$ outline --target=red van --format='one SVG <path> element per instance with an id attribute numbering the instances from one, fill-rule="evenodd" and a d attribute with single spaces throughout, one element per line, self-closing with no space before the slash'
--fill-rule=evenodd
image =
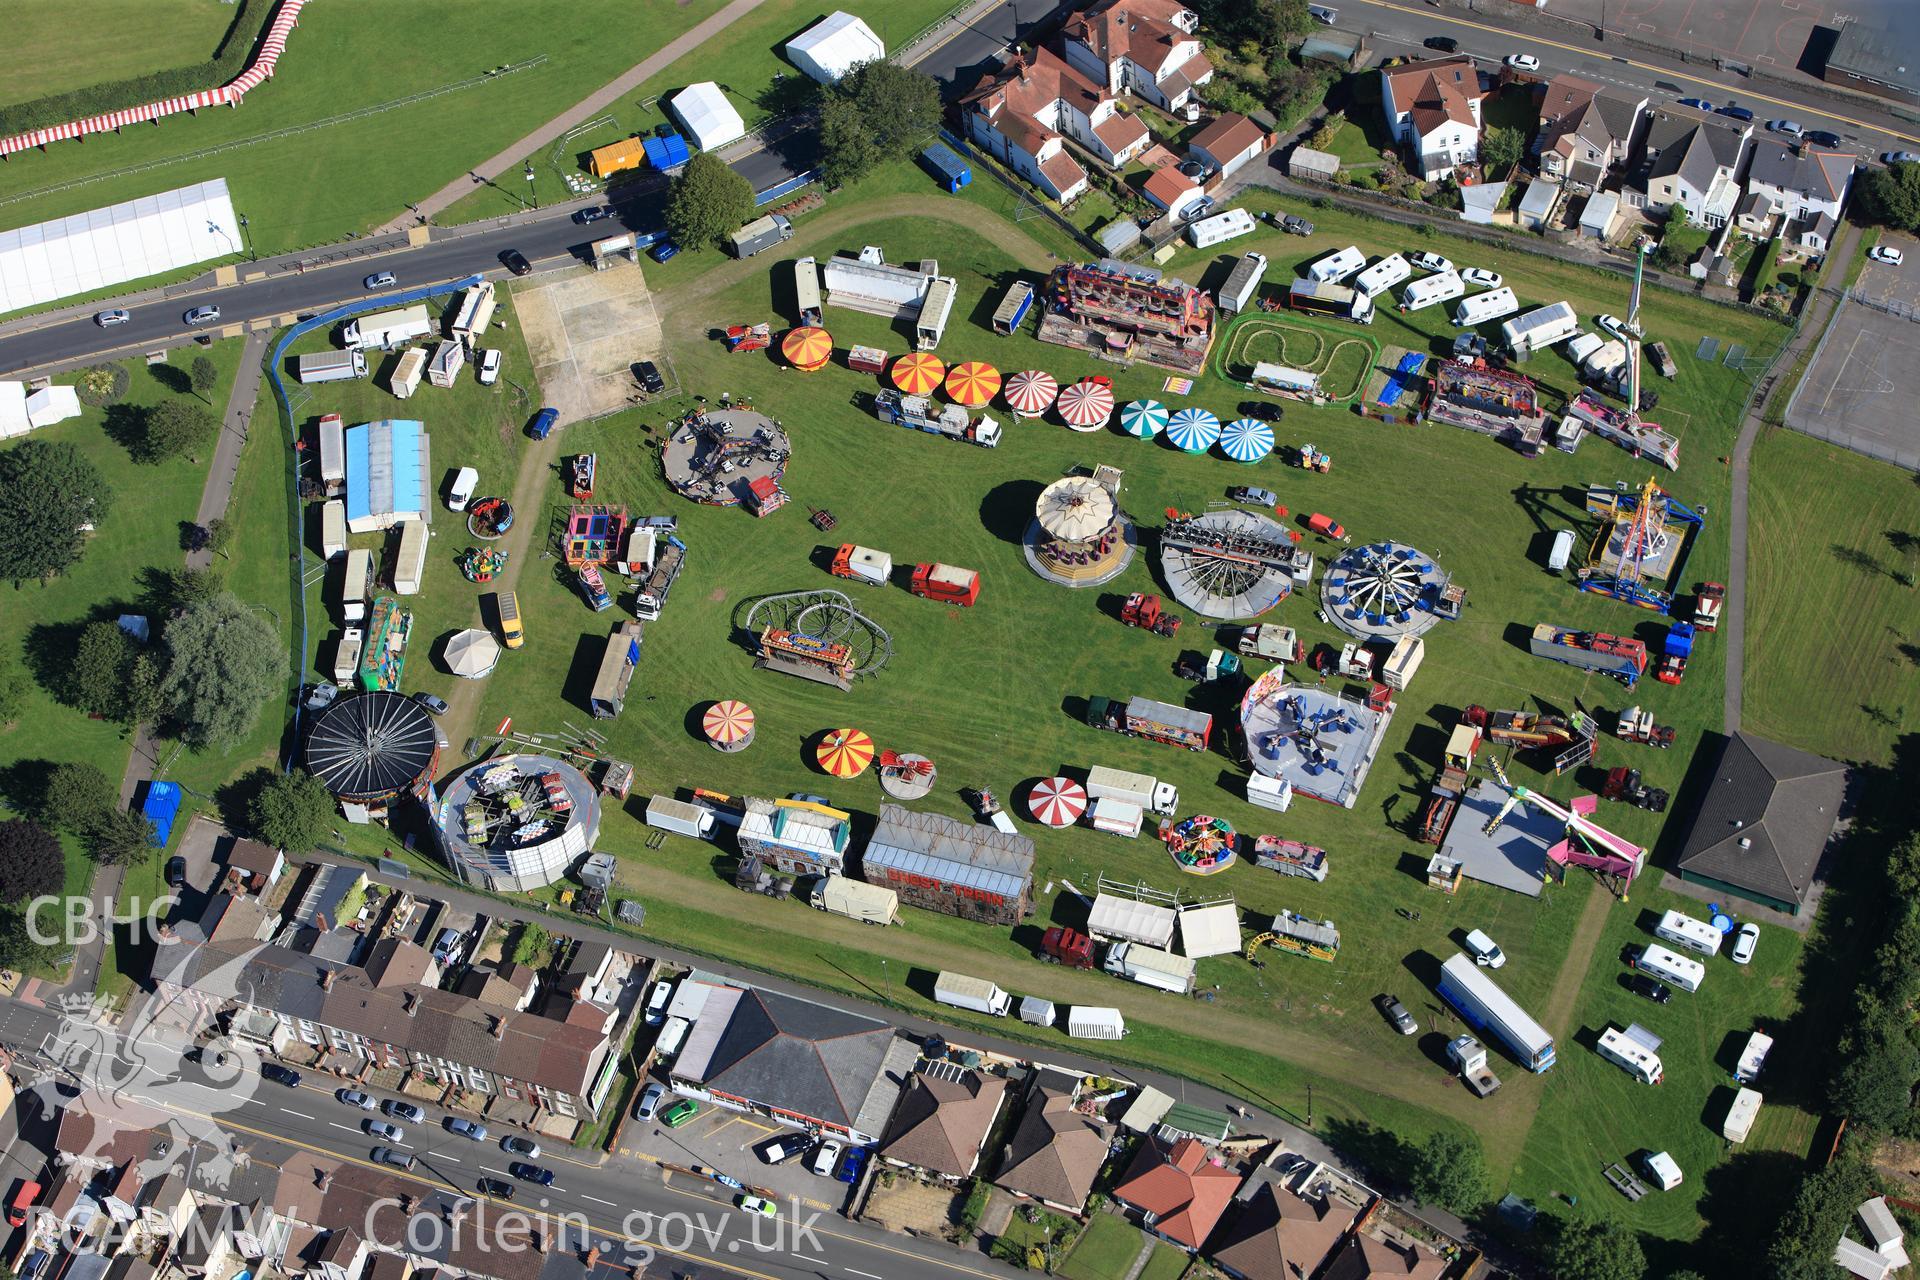
<path id="1" fill-rule="evenodd" d="M 7 1210 L 7 1220 L 10 1225 L 17 1228 L 25 1225 L 30 1211 L 41 1195 L 43 1188 L 38 1182 L 23 1180 L 15 1194 L 9 1202 Z"/>

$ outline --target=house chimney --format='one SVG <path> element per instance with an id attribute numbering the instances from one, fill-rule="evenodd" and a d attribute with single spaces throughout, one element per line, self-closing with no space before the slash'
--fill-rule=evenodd
<path id="1" fill-rule="evenodd" d="M 1752 848 L 1752 842 L 1750 837 L 1739 837 L 1738 846 L 1744 850 Z"/>
<path id="2" fill-rule="evenodd" d="M 406 1015 L 410 1018 L 417 1016 L 418 996 L 416 992 L 409 991 L 403 994 L 403 1008 Z"/>
<path id="3" fill-rule="evenodd" d="M 333 1181 L 333 1172 L 328 1169 L 316 1169 L 315 1185 L 319 1191 L 324 1192 L 329 1189 Z"/>
<path id="4" fill-rule="evenodd" d="M 332 969 L 323 967 L 319 974 L 319 985 L 324 990 L 330 990 L 334 983 L 336 973 Z"/>
<path id="5" fill-rule="evenodd" d="M 504 1018 L 499 1015 L 489 1015 L 489 1032 L 494 1039 L 499 1040 L 504 1039 Z"/>

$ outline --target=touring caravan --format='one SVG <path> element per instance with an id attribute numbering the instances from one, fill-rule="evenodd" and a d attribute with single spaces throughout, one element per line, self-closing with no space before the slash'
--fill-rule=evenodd
<path id="1" fill-rule="evenodd" d="M 1188 237 L 1195 248 L 1205 249 L 1251 232 L 1256 224 L 1253 214 L 1243 209 L 1233 209 L 1195 222 L 1188 227 Z"/>
<path id="2" fill-rule="evenodd" d="M 1455 310 L 1454 321 L 1456 327 L 1465 328 L 1472 327 L 1511 315 L 1519 309 L 1519 303 L 1511 288 L 1504 287 L 1465 298 Z"/>
<path id="3" fill-rule="evenodd" d="M 1711 925 L 1675 910 L 1667 910 L 1654 929 L 1655 936 L 1676 946 L 1710 957 L 1718 954 L 1723 935 Z"/>
<path id="4" fill-rule="evenodd" d="M 1307 272 L 1309 278 L 1317 282 L 1336 283 L 1358 272 L 1365 264 L 1365 257 L 1356 246 L 1349 246 L 1310 265 Z"/>
<path id="5" fill-rule="evenodd" d="M 1502 327 L 1502 337 L 1509 350 L 1517 356 L 1524 356 L 1551 346 L 1573 336 L 1579 329 L 1578 317 L 1570 303 L 1562 301 L 1538 308 L 1506 322 Z"/>
<path id="6" fill-rule="evenodd" d="M 1237 313 L 1246 310 L 1255 296 L 1268 265 L 1267 257 L 1257 252 L 1247 252 L 1235 265 L 1227 280 L 1218 291 L 1219 309 L 1224 312 Z"/>
<path id="7" fill-rule="evenodd" d="M 1662 1082 L 1664 1071 L 1659 1056 L 1643 1037 L 1633 1033 L 1642 1029 L 1635 1027 L 1625 1031 L 1610 1026 L 1599 1037 L 1595 1048 L 1599 1056 L 1619 1067 L 1642 1084 L 1658 1084 Z M 1659 1041 L 1653 1040 L 1651 1045 L 1656 1047 Z"/>
<path id="8" fill-rule="evenodd" d="M 1636 967 L 1642 972 L 1690 992 L 1697 992 L 1704 978 L 1706 968 L 1697 961 L 1689 959 L 1657 944 L 1647 944 L 1639 954 Z"/>
<path id="9" fill-rule="evenodd" d="M 1411 276 L 1413 270 L 1403 257 L 1397 253 L 1389 255 L 1359 273 L 1354 280 L 1354 287 L 1372 300 Z"/>
<path id="10" fill-rule="evenodd" d="M 1457 273 L 1449 271 L 1428 277 L 1408 286 L 1402 294 L 1403 306 L 1410 311 L 1419 310 L 1431 305 L 1461 297 L 1464 292 L 1464 285 Z"/>

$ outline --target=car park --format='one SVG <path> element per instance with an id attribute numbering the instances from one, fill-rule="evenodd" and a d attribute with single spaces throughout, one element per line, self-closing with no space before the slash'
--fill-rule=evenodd
<path id="1" fill-rule="evenodd" d="M 1454 266 L 1450 260 L 1439 254 L 1423 251 L 1408 255 L 1407 262 L 1416 269 L 1431 273 L 1442 273 L 1454 270 Z"/>
<path id="2" fill-rule="evenodd" d="M 1459 51 L 1459 43 L 1456 38 L 1445 36 L 1432 36 L 1423 39 L 1423 47 L 1432 50 L 1453 55 Z"/>
<path id="3" fill-rule="evenodd" d="M 97 313 L 95 317 L 96 324 L 104 328 L 123 324 L 130 320 L 130 313 L 123 309 L 112 309 Z"/>
<path id="4" fill-rule="evenodd" d="M 1382 993 L 1375 998 L 1375 1003 L 1384 1017 L 1403 1037 L 1417 1034 L 1418 1025 L 1404 1005 L 1396 996 L 1390 993 Z"/>
<path id="5" fill-rule="evenodd" d="M 398 1142 L 404 1139 L 404 1132 L 396 1125 L 387 1121 L 369 1118 L 363 1122 L 363 1129 L 369 1135 L 391 1142 Z"/>
<path id="6" fill-rule="evenodd" d="M 363 282 L 364 288 L 369 291 L 392 287 L 397 284 L 397 279 L 393 272 L 382 271 L 368 275 Z"/>
<path id="7" fill-rule="evenodd" d="M 509 249 L 500 253 L 500 262 L 515 276 L 525 276 L 531 274 L 532 266 L 525 256 L 518 250 Z"/>
<path id="8" fill-rule="evenodd" d="M 427 1119 L 423 1109 L 417 1105 L 399 1100 L 388 1100 L 382 1104 L 382 1111 L 392 1118 L 410 1123 L 424 1123 Z"/>
<path id="9" fill-rule="evenodd" d="M 438 696 L 425 691 L 416 691 L 412 696 L 413 700 L 435 715 L 444 715 L 449 708 L 447 702 Z"/>
<path id="10" fill-rule="evenodd" d="M 491 386 L 497 382 L 502 362 L 502 352 L 498 349 L 482 349 L 477 366 L 477 376 L 481 385 Z"/>
<path id="11" fill-rule="evenodd" d="M 219 320 L 221 313 L 219 307 L 212 305 L 203 305 L 191 309 L 184 313 L 184 322 L 191 326 L 198 326 Z"/>
<path id="12" fill-rule="evenodd" d="M 573 223 L 577 225 L 585 225 L 611 217 L 615 210 L 610 206 L 589 206 L 575 211 L 571 216 Z"/>
<path id="13" fill-rule="evenodd" d="M 1760 934 L 1759 926 L 1751 921 L 1740 926 L 1729 956 L 1736 964 L 1745 965 L 1750 964 L 1755 952 Z"/>
<path id="14" fill-rule="evenodd" d="M 828 1138 L 822 1140 L 815 1149 L 809 1163 L 809 1167 L 812 1173 L 819 1176 L 832 1177 L 843 1150 L 843 1144 L 836 1139 Z"/>
<path id="15" fill-rule="evenodd" d="M 541 1149 L 539 1144 L 529 1139 L 516 1135 L 509 1135 L 502 1138 L 500 1144 L 502 1150 L 531 1160 L 540 1157 Z"/>
<path id="16" fill-rule="evenodd" d="M 1830 131 L 1822 130 L 1807 130 L 1802 136 L 1805 143 L 1816 146 L 1828 148 L 1839 148 L 1844 146 L 1844 141 L 1836 134 Z"/>
<path id="17" fill-rule="evenodd" d="M 1231 500 L 1254 506 L 1271 509 L 1279 506 L 1279 497 L 1269 489 L 1246 486 L 1236 486 L 1228 490 L 1228 496 Z"/>
<path id="18" fill-rule="evenodd" d="M 1466 268 L 1459 273 L 1463 283 L 1478 289 L 1498 289 L 1504 284 L 1503 275 L 1486 269 L 1476 268 Z"/>
<path id="19" fill-rule="evenodd" d="M 514 1161 L 509 1163 L 508 1171 L 514 1178 L 541 1186 L 551 1186 L 554 1180 L 554 1174 L 552 1170 L 523 1161 Z"/>
<path id="20" fill-rule="evenodd" d="M 766 1164 L 773 1165 L 784 1163 L 804 1153 L 809 1143 L 805 1135 L 797 1133 L 781 1133 L 755 1144 L 753 1148 L 756 1155 Z"/>
<path id="21" fill-rule="evenodd" d="M 1715 109 L 1714 113 L 1744 122 L 1752 122 L 1755 117 L 1753 112 L 1749 109 L 1730 103 Z"/>
<path id="22" fill-rule="evenodd" d="M 1903 253 L 1899 249 L 1883 245 L 1877 245 L 1869 250 L 1868 256 L 1875 261 L 1892 265 L 1901 265 L 1903 261 Z"/>
<path id="23" fill-rule="evenodd" d="M 405 1170 L 411 1170 L 415 1164 L 415 1155 L 384 1146 L 373 1148 L 371 1155 L 374 1162 Z"/>
<path id="24" fill-rule="evenodd" d="M 1536 55 L 1526 54 L 1513 54 L 1506 57 L 1505 65 L 1512 69 L 1530 73 L 1538 72 L 1542 66 L 1540 60 Z"/>
<path id="25" fill-rule="evenodd" d="M 263 1078 L 288 1087 L 298 1087 L 302 1077 L 298 1071 L 275 1063 L 264 1063 L 260 1068 L 260 1074 Z"/>
<path id="26" fill-rule="evenodd" d="M 174 855 L 168 859 L 165 868 L 165 882 L 169 888 L 181 888 L 186 882 L 187 864 L 184 855 Z"/>
<path id="27" fill-rule="evenodd" d="M 1778 119 L 1767 121 L 1765 127 L 1767 131 L 1777 133 L 1788 137 L 1799 138 L 1804 132 L 1803 127 L 1797 122 L 1789 119 Z"/>
<path id="28" fill-rule="evenodd" d="M 483 1177 L 478 1180 L 476 1187 L 481 1194 L 500 1200 L 511 1201 L 514 1197 L 515 1189 L 510 1183 L 496 1178 Z"/>
<path id="29" fill-rule="evenodd" d="M 490 1134 L 485 1126 L 474 1121 L 462 1118 L 448 1118 L 445 1122 L 445 1127 L 449 1132 L 476 1141 L 486 1141 Z"/>
<path id="30" fill-rule="evenodd" d="M 1880 159 L 1883 164 L 1890 166 L 1898 164 L 1920 164 L 1920 152 L 1900 150 L 1882 153 Z"/>
<path id="31" fill-rule="evenodd" d="M 767 1217 L 777 1216 L 777 1207 L 772 1200 L 757 1195 L 745 1194 L 736 1199 L 737 1207 L 746 1212 Z"/>
<path id="32" fill-rule="evenodd" d="M 1625 975 L 1625 984 L 1630 992 L 1661 1005 L 1671 1003 L 1672 991 L 1667 985 L 1648 975 L 1639 973 Z"/>
<path id="33" fill-rule="evenodd" d="M 374 1099 L 363 1091 L 347 1088 L 343 1088 L 336 1091 L 335 1095 L 337 1100 L 346 1105 L 365 1111 L 372 1111 L 376 1105 Z"/>
<path id="34" fill-rule="evenodd" d="M 678 1128 L 688 1123 L 699 1114 L 698 1104 L 692 1099 L 683 1098 L 668 1107 L 660 1116 L 661 1121 L 669 1128 Z"/>

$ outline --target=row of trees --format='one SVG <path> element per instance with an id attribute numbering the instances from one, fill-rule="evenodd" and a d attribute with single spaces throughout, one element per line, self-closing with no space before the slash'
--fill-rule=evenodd
<path id="1" fill-rule="evenodd" d="M 1874 224 L 1909 232 L 1920 231 L 1920 163 L 1905 162 L 1866 170 L 1860 178 L 1857 197 L 1857 208 L 1861 217 Z"/>

